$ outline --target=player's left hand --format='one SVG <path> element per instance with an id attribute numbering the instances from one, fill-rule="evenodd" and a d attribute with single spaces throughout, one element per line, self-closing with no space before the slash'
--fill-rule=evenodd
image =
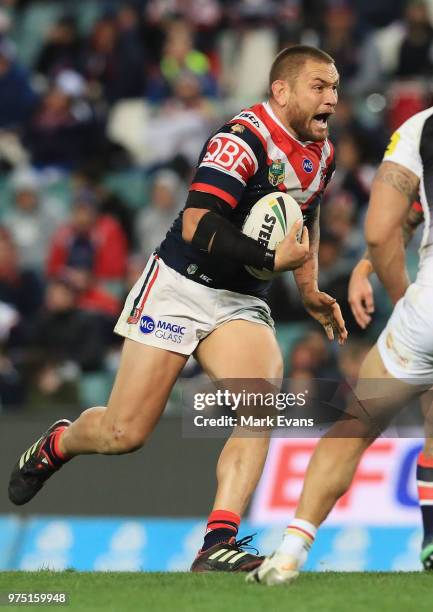
<path id="1" fill-rule="evenodd" d="M 341 310 L 336 300 L 326 293 L 319 291 L 315 291 L 303 296 L 303 300 L 304 306 L 307 312 L 322 325 L 329 340 L 333 340 L 336 335 L 339 344 L 344 344 L 348 335 L 342 315 Z"/>

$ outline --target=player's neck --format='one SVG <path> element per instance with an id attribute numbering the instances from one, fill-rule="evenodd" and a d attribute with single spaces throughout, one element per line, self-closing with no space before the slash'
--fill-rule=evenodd
<path id="1" fill-rule="evenodd" d="M 297 140 L 302 141 L 297 133 L 288 123 L 285 117 L 283 112 L 276 102 L 271 98 L 269 98 L 268 103 L 273 112 L 275 116 L 288 132 Z"/>

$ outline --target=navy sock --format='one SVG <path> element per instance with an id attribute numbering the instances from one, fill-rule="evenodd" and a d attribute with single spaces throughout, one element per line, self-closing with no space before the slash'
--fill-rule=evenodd
<path id="1" fill-rule="evenodd" d="M 231 538 L 237 535 L 240 522 L 240 516 L 230 511 L 220 510 L 213 510 L 209 516 L 207 524 L 207 530 L 204 538 L 204 542 L 201 550 L 204 551 L 217 544 L 222 542 L 226 542 Z"/>

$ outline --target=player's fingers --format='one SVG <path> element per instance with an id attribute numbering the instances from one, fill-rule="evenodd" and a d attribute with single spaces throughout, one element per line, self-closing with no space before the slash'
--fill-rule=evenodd
<path id="1" fill-rule="evenodd" d="M 374 312 L 375 308 L 374 303 L 374 298 L 373 293 L 372 291 L 368 291 L 365 295 L 364 297 L 364 301 L 366 309 L 366 312 L 370 314 Z"/>
<path id="2" fill-rule="evenodd" d="M 356 299 L 352 299 L 350 302 L 351 311 L 357 323 L 361 328 L 365 329 L 367 323 L 366 319 L 368 316 L 362 304 L 361 300 Z"/>
<path id="3" fill-rule="evenodd" d="M 347 339 L 348 333 L 346 329 L 344 320 L 338 303 L 334 303 L 332 307 L 333 311 L 333 315 L 334 323 L 336 330 L 339 336 L 339 340 L 343 343 Z"/>
<path id="4" fill-rule="evenodd" d="M 288 234 L 288 236 L 293 242 L 293 240 L 297 240 L 297 235 L 302 225 L 302 220 L 298 219 L 292 226 Z M 302 235 L 303 237 L 303 233 L 302 231 Z"/>
<path id="5" fill-rule="evenodd" d="M 332 323 L 324 323 L 323 326 L 328 339 L 332 341 L 334 338 L 334 331 Z"/>

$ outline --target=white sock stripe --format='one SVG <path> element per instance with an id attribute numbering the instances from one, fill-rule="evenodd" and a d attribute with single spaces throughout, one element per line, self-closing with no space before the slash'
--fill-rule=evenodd
<path id="1" fill-rule="evenodd" d="M 417 485 L 422 487 L 433 488 L 433 482 L 427 482 L 418 480 L 417 483 Z"/>
<path id="2" fill-rule="evenodd" d="M 419 503 L 420 506 L 433 506 L 433 500 L 420 500 Z"/>
<path id="3" fill-rule="evenodd" d="M 317 528 L 313 524 L 308 521 L 302 519 L 294 518 L 289 524 L 287 528 L 289 529 L 292 527 L 297 528 L 301 530 L 314 541 L 315 537 L 317 533 Z"/>

